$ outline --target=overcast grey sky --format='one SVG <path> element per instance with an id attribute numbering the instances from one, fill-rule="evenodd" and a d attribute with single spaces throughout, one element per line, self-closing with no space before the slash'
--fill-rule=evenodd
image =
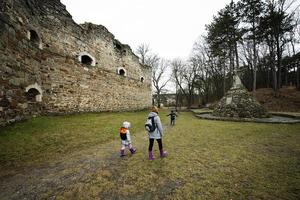
<path id="1" fill-rule="evenodd" d="M 134 51 L 140 43 L 149 44 L 153 52 L 157 53 L 162 57 L 169 59 L 178 57 L 185 58 L 189 56 L 193 44 L 197 37 L 205 32 L 205 24 L 209 24 L 212 20 L 213 16 L 221 9 L 232 0 L 104 0 L 61 0 L 62 3 L 65 4 L 67 9 L 73 17 L 74 21 L 78 23 L 90 22 L 103 25 L 121 42 L 125 44 L 129 44 Z"/>

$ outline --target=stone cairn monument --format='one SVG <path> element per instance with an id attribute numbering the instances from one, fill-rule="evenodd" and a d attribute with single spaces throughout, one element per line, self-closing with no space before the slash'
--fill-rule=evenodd
<path id="1" fill-rule="evenodd" d="M 217 106 L 213 112 L 212 111 L 212 115 L 219 117 L 242 118 L 264 118 L 268 117 L 268 114 L 262 105 L 259 104 L 255 99 L 246 89 L 243 85 L 237 73 L 235 73 L 234 78 L 233 85 L 227 93 L 219 102 Z"/>

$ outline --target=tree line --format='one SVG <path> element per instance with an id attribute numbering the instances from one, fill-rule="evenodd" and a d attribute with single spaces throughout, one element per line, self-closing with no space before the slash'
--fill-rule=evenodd
<path id="1" fill-rule="evenodd" d="M 193 104 L 195 95 L 200 96 L 203 104 L 214 101 L 222 97 L 231 86 L 233 75 L 237 73 L 248 90 L 254 92 L 259 88 L 267 88 L 272 87 L 274 92 L 274 96 L 278 96 L 278 90 L 284 86 L 292 85 L 300 89 L 299 77 L 300 73 L 300 52 L 298 52 L 300 40 L 300 15 L 299 8 L 300 4 L 295 0 L 239 0 L 237 3 L 232 1 L 217 13 L 213 18 L 211 23 L 206 25 L 206 33 L 200 36 L 194 44 L 191 56 L 187 60 L 175 59 L 168 61 L 151 52 L 149 46 L 144 44 L 140 45 L 136 52 L 140 57 L 142 63 L 151 66 L 153 69 L 152 80 L 158 106 L 160 106 L 161 94 L 165 93 L 166 86 L 169 81 L 172 81 L 176 89 L 176 106 L 180 97 L 185 97 L 186 107 L 190 108 Z M 168 68 L 172 73 L 171 77 L 166 77 Z"/>

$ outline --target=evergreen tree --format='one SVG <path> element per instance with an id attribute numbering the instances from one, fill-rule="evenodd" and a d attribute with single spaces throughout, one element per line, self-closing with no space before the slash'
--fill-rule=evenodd
<path id="1" fill-rule="evenodd" d="M 219 65 L 222 66 L 223 76 L 223 93 L 225 93 L 226 87 L 226 76 L 229 71 L 230 76 L 235 70 L 235 68 L 239 68 L 238 49 L 238 43 L 241 39 L 242 32 L 238 27 L 240 20 L 239 13 L 237 10 L 237 6 L 232 2 L 224 8 L 218 12 L 218 16 L 215 16 L 212 23 L 206 26 L 208 33 L 206 40 L 209 46 L 210 50 L 212 54 L 217 60 Z M 226 63 L 229 59 L 229 66 L 227 70 Z"/>
<path id="2" fill-rule="evenodd" d="M 273 81 L 273 88 L 276 96 L 280 87 L 281 88 L 282 81 L 281 74 L 282 68 L 281 70 L 281 65 L 282 55 L 284 48 L 288 41 L 285 35 L 293 30 L 292 18 L 292 14 L 287 14 L 284 8 L 286 1 L 282 0 L 274 1 L 276 0 L 269 0 L 267 3 L 267 7 L 265 15 L 261 19 L 260 27 L 261 33 L 269 48 L 270 57 L 270 61 L 272 69 Z"/>

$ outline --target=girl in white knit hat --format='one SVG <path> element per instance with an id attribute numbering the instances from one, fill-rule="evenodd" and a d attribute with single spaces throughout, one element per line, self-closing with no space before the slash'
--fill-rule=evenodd
<path id="1" fill-rule="evenodd" d="M 135 150 L 137 149 L 133 148 L 131 140 L 129 128 L 130 128 L 130 122 L 124 121 L 126 122 L 123 122 L 121 129 L 120 127 L 120 132 L 121 144 L 120 157 L 126 156 L 125 155 L 125 148 L 128 147 L 132 155 L 133 154 L 137 151 Z"/>

